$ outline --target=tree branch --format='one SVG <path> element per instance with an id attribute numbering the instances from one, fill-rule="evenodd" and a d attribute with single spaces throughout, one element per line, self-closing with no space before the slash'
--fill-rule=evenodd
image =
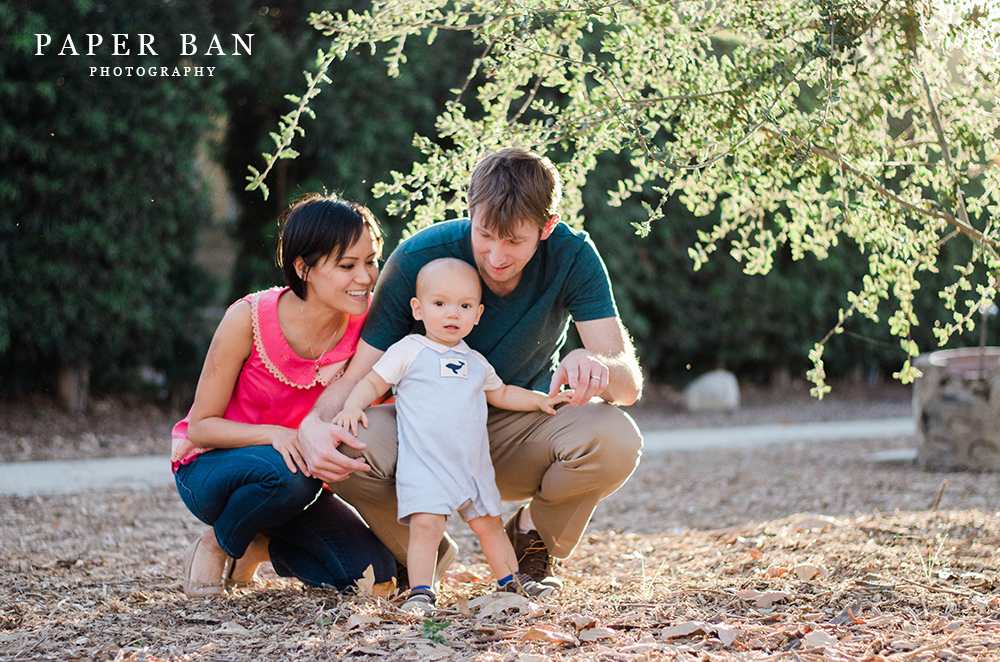
<path id="1" fill-rule="evenodd" d="M 995 255 L 995 249 L 991 243 L 981 232 L 970 225 L 967 218 L 961 219 L 951 214 L 921 207 L 903 199 L 874 180 L 869 176 L 853 166 L 838 154 L 808 144 L 785 133 L 776 127 L 772 126 L 766 126 L 761 129 L 770 135 L 784 139 L 801 149 L 806 149 L 816 155 L 836 163 L 845 170 L 857 177 L 868 187 L 880 195 L 905 208 L 916 213 L 942 220 L 956 228 L 975 242 Z"/>
<path id="2" fill-rule="evenodd" d="M 728 88 L 723 90 L 699 93 L 686 94 L 657 97 L 650 97 L 631 100 L 624 100 L 623 103 L 627 104 L 642 105 L 653 104 L 671 101 L 680 101 L 693 100 L 736 93 L 738 90 L 732 88 Z"/>
<path id="3" fill-rule="evenodd" d="M 941 150 L 943 159 L 948 170 L 957 181 L 957 173 L 950 159 L 950 147 L 947 141 L 927 79 L 925 74 L 921 74 L 921 80 L 927 99 L 933 125 Z M 967 226 L 971 226 L 962 191 L 956 180 L 955 184 L 956 204 L 959 217 Z M 995 252 L 991 250 L 991 254 L 997 256 Z"/>

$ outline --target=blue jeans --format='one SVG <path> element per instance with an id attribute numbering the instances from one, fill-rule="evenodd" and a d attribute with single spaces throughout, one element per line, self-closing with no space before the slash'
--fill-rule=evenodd
<path id="1" fill-rule="evenodd" d="M 384 582 L 395 576 L 395 563 L 392 556 L 353 509 L 321 486 L 321 481 L 289 471 L 280 453 L 270 446 L 253 446 L 244 448 L 211 450 L 177 469 L 175 480 L 181 499 L 198 519 L 213 527 L 219 545 L 232 558 L 241 558 L 257 533 L 271 535 L 269 551 L 273 568 L 280 576 L 294 576 L 310 586 L 330 586 L 340 590 L 351 588 L 370 564 L 373 568 L 376 582 Z"/>

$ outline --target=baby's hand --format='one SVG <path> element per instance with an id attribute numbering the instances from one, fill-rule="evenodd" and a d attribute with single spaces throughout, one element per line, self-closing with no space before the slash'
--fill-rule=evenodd
<path id="1" fill-rule="evenodd" d="M 366 415 L 362 409 L 345 409 L 332 419 L 334 424 L 349 430 L 353 436 L 357 434 L 359 420 L 366 429 L 368 426 L 368 420 Z"/>
<path id="2" fill-rule="evenodd" d="M 543 395 L 539 404 L 539 409 L 547 413 L 552 414 L 556 414 L 555 406 L 564 403 L 569 402 L 575 392 L 573 389 L 566 389 L 551 397 L 547 395 Z"/>

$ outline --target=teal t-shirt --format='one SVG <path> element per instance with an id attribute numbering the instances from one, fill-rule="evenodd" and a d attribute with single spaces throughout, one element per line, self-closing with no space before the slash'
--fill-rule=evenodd
<path id="1" fill-rule="evenodd" d="M 484 311 L 479 323 L 465 339 L 469 346 L 484 355 L 505 383 L 548 392 L 552 374 L 558 364 L 570 321 L 582 322 L 614 317 L 618 314 L 606 268 L 589 236 L 560 223 L 546 240 L 540 242 L 538 249 L 527 265 L 515 290 L 505 297 L 500 297 L 483 285 Z M 361 338 L 371 346 L 383 351 L 415 329 L 410 300 L 414 296 L 416 275 L 422 266 L 439 257 L 456 257 L 476 266 L 471 247 L 471 224 L 468 218 L 434 224 L 404 241 L 392 252 L 381 272 Z"/>

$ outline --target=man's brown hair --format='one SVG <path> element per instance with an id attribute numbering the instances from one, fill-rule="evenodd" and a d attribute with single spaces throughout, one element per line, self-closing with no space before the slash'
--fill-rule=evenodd
<path id="1" fill-rule="evenodd" d="M 523 221 L 532 221 L 542 230 L 556 212 L 561 195 L 561 180 L 555 167 L 549 159 L 519 146 L 499 150 L 483 158 L 476 166 L 471 175 L 467 198 L 469 212 L 487 229 L 496 231 L 503 237 L 511 237 Z"/>

